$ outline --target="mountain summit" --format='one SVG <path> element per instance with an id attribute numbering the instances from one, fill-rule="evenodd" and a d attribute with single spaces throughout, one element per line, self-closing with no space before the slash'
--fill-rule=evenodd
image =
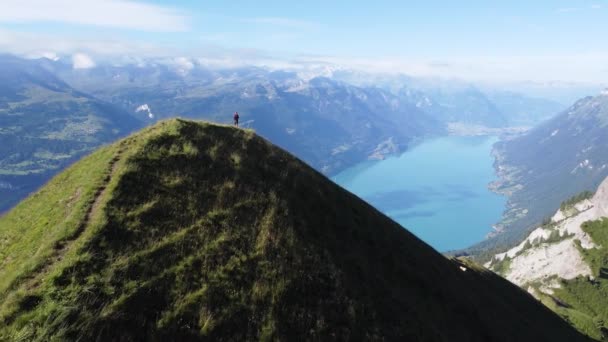
<path id="1" fill-rule="evenodd" d="M 175 340 L 391 340 L 414 341 L 586 341 L 575 330 L 525 292 L 492 273 L 463 261 L 447 259 L 384 215 L 295 158 L 247 130 L 174 119 L 160 123 L 94 153 L 72 166 L 0 219 L 0 340 L 166 341 Z"/>

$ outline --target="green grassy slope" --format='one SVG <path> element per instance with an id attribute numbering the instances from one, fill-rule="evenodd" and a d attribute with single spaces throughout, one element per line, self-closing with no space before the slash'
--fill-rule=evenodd
<path id="1" fill-rule="evenodd" d="M 525 292 L 497 276 L 464 261 L 446 259 L 390 219 L 295 158 L 249 131 L 176 119 L 160 123 L 126 139 L 98 151 L 78 162 L 0 219 L 0 340 L 23 341 L 75 340 L 92 341 L 285 340 L 518 341 L 586 341 L 575 330 Z"/>

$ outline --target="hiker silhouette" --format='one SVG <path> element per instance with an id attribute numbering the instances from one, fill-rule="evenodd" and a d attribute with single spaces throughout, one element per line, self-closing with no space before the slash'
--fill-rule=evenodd
<path id="1" fill-rule="evenodd" d="M 233 117 L 234 121 L 234 124 L 237 128 L 239 125 L 239 120 L 240 116 L 239 116 L 238 112 L 235 112 Z"/>

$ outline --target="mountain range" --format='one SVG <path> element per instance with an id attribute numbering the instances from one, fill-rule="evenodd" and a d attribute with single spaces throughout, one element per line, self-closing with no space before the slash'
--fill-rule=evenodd
<path id="1" fill-rule="evenodd" d="M 73 88 L 38 63 L 10 56 L 0 56 L 0 213 L 37 188 L 55 174 L 82 156 L 102 144 L 113 141 L 142 126 L 140 122 L 118 107 Z"/>
<path id="2" fill-rule="evenodd" d="M 55 177 L 46 185 L 0 219 L 0 339 L 38 341 L 58 340 L 119 341 L 350 340 L 459 341 L 584 341 L 588 340 L 527 293 L 498 276 L 466 260 L 445 258 L 392 220 L 291 155 L 248 130 L 177 119 L 164 121 L 94 152 Z"/>
<path id="3" fill-rule="evenodd" d="M 605 152 L 608 145 L 608 91 L 595 96 L 583 98 L 557 116 L 539 125 L 522 136 L 500 142 L 495 145 L 496 167 L 500 179 L 492 185 L 494 189 L 508 196 L 507 210 L 502 221 L 497 227 L 498 231 L 494 238 L 483 242 L 478 247 L 483 250 L 493 245 L 511 245 L 520 241 L 536 226 L 551 215 L 563 200 L 584 191 L 593 191 L 608 174 L 608 156 Z"/>
<path id="4" fill-rule="evenodd" d="M 363 86 L 377 86 L 399 95 L 403 99 L 423 109 L 429 114 L 445 124 L 460 124 L 493 128 L 520 126 L 531 127 L 553 116 L 567 106 L 553 98 L 538 96 L 535 91 L 528 95 L 525 91 L 521 92 L 485 85 L 475 85 L 468 82 L 448 79 L 416 78 L 403 75 L 377 75 L 361 72 L 339 70 L 330 74 L 337 79 L 352 84 Z M 557 98 L 563 99 L 561 92 Z M 520 89 L 518 85 L 512 89 Z"/>
<path id="5" fill-rule="evenodd" d="M 76 87 L 122 107 L 137 115 L 137 108 L 144 105 L 150 108 L 156 119 L 179 116 L 188 118 L 205 119 L 221 122 L 230 122 L 233 112 L 238 110 L 245 127 L 252 128 L 272 141 L 294 153 L 318 169 L 328 174 L 371 156 L 379 145 L 389 140 L 393 142 L 395 152 L 406 149 L 412 140 L 444 132 L 441 124 L 416 107 L 381 89 L 370 87 L 358 87 L 324 77 L 317 77 L 307 80 L 302 79 L 294 72 L 275 72 L 257 68 L 244 68 L 225 70 L 210 70 L 199 68 L 186 71 L 159 64 L 152 64 L 144 67 L 129 65 L 121 67 L 102 67 L 90 70 L 63 69 L 59 74 Z"/>
<path id="6" fill-rule="evenodd" d="M 485 90 L 459 81 L 441 83 L 404 76 L 387 77 L 333 70 L 314 75 L 252 67 L 213 69 L 191 63 L 102 64 L 81 70 L 59 60 L 32 60 L 0 55 L 0 211 L 8 210 L 29 194 L 34 193 L 0 218 L 0 340 L 117 340 L 116 326 L 124 340 L 189 340 L 328 339 L 383 340 L 406 339 L 436 341 L 586 340 L 546 308 L 550 309 L 590 338 L 606 341 L 608 333 L 604 308 L 606 223 L 607 182 L 594 191 L 607 176 L 608 91 L 580 100 L 554 117 L 561 104 L 512 92 Z M 506 136 L 493 147 L 499 179 L 490 188 L 508 196 L 507 210 L 490 238 L 465 251 L 536 298 L 466 259 L 444 257 L 368 205 L 324 178 L 366 159 L 380 159 L 403 151 L 425 138 L 448 134 L 477 134 L 539 124 L 523 134 Z M 228 123 L 234 110 L 241 112 L 242 129 L 171 118 L 175 116 Z M 147 126 L 142 132 L 122 140 L 128 133 Z M 33 191 L 59 172 L 41 191 Z M 301 162 L 268 140 L 301 158 Z M 110 144 L 76 162 L 103 144 Z"/>
<path id="7" fill-rule="evenodd" d="M 184 74 L 165 65 L 112 67 L 104 65 L 94 69 L 80 70 L 59 62 L 47 60 L 27 60 L 4 55 L 0 60 L 3 72 L 0 81 L 2 91 L 0 118 L 2 125 L 0 155 L 0 211 L 6 210 L 46 181 L 54 174 L 97 146 L 113 141 L 131 131 L 164 118 L 178 116 L 209 119 L 218 122 L 228 122 L 236 110 L 240 111 L 243 126 L 255 129 L 268 138 L 291 151 L 324 172 L 330 173 L 370 157 L 381 158 L 385 155 L 402 151 L 417 139 L 442 133 L 443 129 L 440 124 L 414 107 L 381 90 L 358 88 L 327 79 L 317 78 L 306 82 L 294 81 L 292 74 L 273 72 L 252 68 L 213 72 L 195 71 Z"/>
<path id="8" fill-rule="evenodd" d="M 468 124 L 483 132 L 483 127 L 499 128 L 521 123 L 522 114 L 531 123 L 543 119 L 557 104 L 520 95 L 505 96 L 493 95 L 495 102 L 487 94 L 471 85 L 460 83 L 442 85 L 405 76 L 384 77 L 341 70 L 327 70 L 313 73 L 273 70 L 254 67 L 210 68 L 190 60 L 171 61 L 157 60 L 138 61 L 120 64 L 102 63 L 87 69 L 76 68 L 64 59 L 52 60 L 46 58 L 31 60 L 5 55 L 0 57 L 2 97 L 0 117 L 2 121 L 0 161 L 0 212 L 8 209 L 46 181 L 57 172 L 94 148 L 161 119 L 179 116 L 228 123 L 234 111 L 239 111 L 243 125 L 250 128 L 301 158 L 325 174 L 331 175 L 366 159 L 377 159 L 402 152 L 423 139 L 448 133 L 450 125 L 459 124 L 458 134 L 468 131 Z M 534 104 L 534 113 L 522 112 L 527 103 Z"/>

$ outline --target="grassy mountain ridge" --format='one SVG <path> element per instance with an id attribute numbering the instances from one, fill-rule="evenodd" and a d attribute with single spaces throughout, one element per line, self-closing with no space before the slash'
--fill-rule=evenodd
<path id="1" fill-rule="evenodd" d="M 446 259 L 393 221 L 287 153 L 246 130 L 174 119 L 165 121 L 93 153 L 53 179 L 49 184 L 0 219 L 0 340 L 150 340 L 402 340 L 425 341 L 585 341 L 573 329 L 523 291 L 495 275 L 466 262 Z"/>

